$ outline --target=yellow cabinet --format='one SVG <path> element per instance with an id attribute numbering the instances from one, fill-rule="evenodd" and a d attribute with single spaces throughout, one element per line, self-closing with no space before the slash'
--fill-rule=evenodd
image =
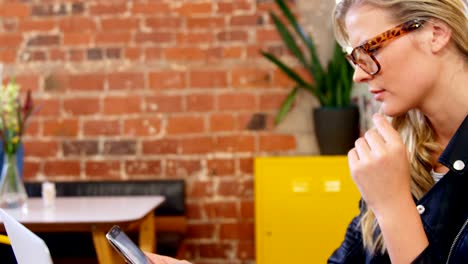
<path id="1" fill-rule="evenodd" d="M 256 264 L 313 263 L 325 263 L 330 254 L 338 247 L 343 239 L 346 228 L 353 217 L 359 213 L 358 203 L 360 196 L 350 176 L 346 156 L 317 156 L 315 157 L 267 157 L 255 159 L 255 201 L 256 241 Z"/>

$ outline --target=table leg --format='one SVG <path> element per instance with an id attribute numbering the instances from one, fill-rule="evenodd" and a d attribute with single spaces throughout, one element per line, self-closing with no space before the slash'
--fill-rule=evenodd
<path id="1" fill-rule="evenodd" d="M 139 245 L 142 250 L 142 251 L 156 253 L 156 231 L 154 218 L 154 214 L 155 213 L 151 212 L 150 213 L 146 215 L 142 221 L 142 222 L 139 229 Z"/>
<path id="2" fill-rule="evenodd" d="M 92 231 L 92 236 L 99 264 L 117 264 L 121 263 L 124 264 L 125 262 L 122 257 L 118 255 L 118 254 L 112 247 L 107 240 L 105 236 L 106 232 L 99 230 L 96 229 Z"/>

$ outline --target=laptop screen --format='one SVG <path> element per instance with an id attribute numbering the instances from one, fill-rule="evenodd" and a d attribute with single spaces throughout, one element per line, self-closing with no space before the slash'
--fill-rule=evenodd
<path id="1" fill-rule="evenodd" d="M 52 259 L 48 248 L 44 241 L 39 237 L 27 228 L 12 217 L 6 212 L 2 209 L 0 209 L 0 217 L 3 221 L 4 226 L 10 241 L 15 256 L 18 264 L 29 264 L 33 263 L 38 264 L 52 264 Z"/>

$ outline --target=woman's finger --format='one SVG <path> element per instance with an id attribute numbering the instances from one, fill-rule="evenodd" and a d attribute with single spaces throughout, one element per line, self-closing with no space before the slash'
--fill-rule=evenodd
<path id="1" fill-rule="evenodd" d="M 386 143 L 391 142 L 397 141 L 400 137 L 398 133 L 392 126 L 388 120 L 384 118 L 381 114 L 374 114 L 373 119 L 373 121 L 375 125 L 375 127 Z"/>

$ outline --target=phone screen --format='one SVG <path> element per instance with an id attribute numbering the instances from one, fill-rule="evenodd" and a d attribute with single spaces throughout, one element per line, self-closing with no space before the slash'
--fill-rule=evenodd
<path id="1" fill-rule="evenodd" d="M 106 237 L 110 243 L 118 252 L 125 260 L 127 263 L 134 264 L 149 264 L 149 262 L 145 255 L 135 243 L 121 230 L 119 226 L 113 226 L 106 235 Z"/>

